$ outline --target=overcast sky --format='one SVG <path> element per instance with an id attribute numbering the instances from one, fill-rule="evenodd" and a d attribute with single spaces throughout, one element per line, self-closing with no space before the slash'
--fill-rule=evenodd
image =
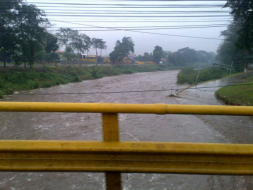
<path id="1" fill-rule="evenodd" d="M 222 8 L 226 1 L 152 1 L 148 0 L 136 1 L 134 0 L 130 1 L 100 0 L 71 0 L 27 0 L 28 3 L 36 4 L 38 8 L 43 9 L 46 13 L 52 25 L 49 31 L 55 33 L 58 28 L 63 27 L 69 27 L 80 31 L 80 33 L 84 33 L 92 38 L 101 38 L 107 42 L 108 49 L 103 52 L 103 55 L 108 55 L 113 49 L 117 40 L 121 40 L 124 36 L 131 37 L 135 44 L 135 53 L 138 55 L 146 52 L 151 53 L 156 45 L 161 46 L 166 51 L 176 51 L 181 48 L 188 47 L 198 50 L 204 50 L 210 52 L 216 52 L 217 48 L 223 40 L 219 33 L 225 29 L 232 19 L 227 8 Z"/>

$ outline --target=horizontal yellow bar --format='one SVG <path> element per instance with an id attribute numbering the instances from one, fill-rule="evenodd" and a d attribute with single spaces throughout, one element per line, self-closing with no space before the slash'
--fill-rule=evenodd
<path id="1" fill-rule="evenodd" d="M 205 105 L 180 105 L 158 104 L 127 104 L 105 103 L 63 103 L 29 102 L 0 102 L 0 111 L 23 112 L 83 112 L 106 113 L 147 113 L 152 114 L 150 113 L 163 114 L 193 114 L 216 115 L 253 115 L 253 106 L 227 106 Z"/>
<path id="2" fill-rule="evenodd" d="M 114 141 L 110 142 L 100 141 L 73 141 L 39 140 L 0 140 L 0 151 L 10 151 L 15 152 L 24 151 L 37 151 L 44 152 L 42 151 L 77 152 L 104 152 L 129 152 L 152 153 L 180 153 L 184 154 L 185 153 L 218 154 L 229 154 L 244 155 L 253 154 L 253 144 L 235 144 L 213 143 L 202 143 L 174 142 L 120 142 Z"/>
<path id="3" fill-rule="evenodd" d="M 144 142 L 94 142 L 72 141 L 0 141 L 0 171 L 81 171 L 104 172 L 135 172 L 168 173 L 214 174 L 218 174 L 253 175 L 253 145 L 241 144 L 213 144 L 191 143 L 166 143 Z"/>

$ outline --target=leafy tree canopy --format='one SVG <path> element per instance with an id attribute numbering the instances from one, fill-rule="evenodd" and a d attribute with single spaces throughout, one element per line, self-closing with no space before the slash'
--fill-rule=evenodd
<path id="1" fill-rule="evenodd" d="M 92 38 L 92 45 L 95 50 L 96 48 L 96 57 L 97 55 L 97 50 L 101 45 L 103 42 L 103 40 L 101 39 L 96 38 Z"/>
<path id="2" fill-rule="evenodd" d="M 75 37 L 76 36 L 78 35 L 78 31 L 76 30 L 74 30 L 70 28 L 60 28 L 56 34 L 57 38 L 58 36 L 59 42 L 60 44 L 66 46 L 71 46 L 71 44 L 73 40 Z"/>
<path id="3" fill-rule="evenodd" d="M 48 33 L 47 32 L 46 40 L 46 44 L 45 51 L 48 53 L 55 52 L 58 48 L 59 50 L 59 45 L 57 44 L 58 40 L 58 38 L 52 34 Z"/>
<path id="4" fill-rule="evenodd" d="M 46 33 L 45 25 L 49 24 L 48 20 L 46 19 L 43 11 L 39 9 L 34 5 L 24 3 L 22 0 L 12 0 L 8 1 L 4 0 L 1 0 L 0 5 L 0 31 L 1 29 L 0 38 L 0 44 L 1 53 L 3 53 L 4 61 L 6 56 L 13 56 L 17 63 L 20 61 L 24 62 L 28 62 L 31 67 L 34 62 L 35 58 L 35 53 L 37 52 L 44 42 L 45 37 Z"/>
<path id="5" fill-rule="evenodd" d="M 224 40 L 220 45 L 217 50 L 217 55 L 216 57 L 217 61 L 218 61 L 223 64 L 231 65 L 233 60 L 233 63 L 236 71 L 240 71 L 242 65 L 243 66 L 245 64 L 247 68 L 247 63 L 248 63 L 251 56 L 250 55 L 249 51 L 248 51 L 245 49 L 239 49 L 236 47 L 236 43 L 239 37 L 239 35 L 237 31 L 241 29 L 242 26 L 241 25 L 240 21 L 235 22 L 234 20 L 227 28 L 227 30 L 221 32 L 221 35 L 224 36 Z"/>
<path id="6" fill-rule="evenodd" d="M 153 59 L 156 64 L 158 64 L 160 62 L 163 55 L 163 51 L 162 47 L 158 46 L 155 46 L 155 49 L 153 51 Z"/>
<path id="7" fill-rule="evenodd" d="M 152 53 L 148 54 L 150 53 L 145 52 L 143 56 L 140 55 L 135 58 L 136 60 L 145 62 L 148 61 L 153 61 L 153 57 Z"/>
<path id="8" fill-rule="evenodd" d="M 134 53 L 134 43 L 131 38 L 132 37 L 123 37 L 122 42 L 119 41 L 119 39 L 116 43 L 115 48 L 114 46 L 114 51 L 109 54 L 110 60 L 114 63 L 118 62 L 122 62 L 124 57 L 126 57 L 128 56 L 130 52 Z"/>
<path id="9" fill-rule="evenodd" d="M 231 13 L 234 17 L 234 21 L 238 23 L 239 21 L 241 24 L 241 28 L 238 29 L 238 38 L 236 42 L 236 45 L 238 49 L 245 49 L 248 51 L 253 51 L 253 6 L 253 2 L 250 0 L 228 0 L 224 7 L 230 7 L 231 9 Z"/>
<path id="10" fill-rule="evenodd" d="M 167 58 L 168 62 L 174 65 L 181 66 L 197 63 L 213 63 L 215 60 L 215 54 L 211 52 L 201 51 L 197 51 L 188 47 L 187 47 L 180 49 L 176 52 L 167 52 Z"/>

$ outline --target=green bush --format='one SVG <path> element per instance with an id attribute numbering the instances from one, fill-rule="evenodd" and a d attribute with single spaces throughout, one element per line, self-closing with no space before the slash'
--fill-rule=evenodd
<path id="1" fill-rule="evenodd" d="M 124 69 L 123 74 L 131 74 L 134 73 L 130 70 L 125 70 Z"/>
<path id="2" fill-rule="evenodd" d="M 41 82 L 43 83 L 40 83 L 39 87 L 42 88 L 46 88 L 51 86 L 50 83 L 46 82 Z"/>
<path id="3" fill-rule="evenodd" d="M 4 93 L 4 94 L 9 95 L 13 94 L 14 90 L 14 88 L 10 85 L 12 84 L 7 84 L 6 86 L 5 84 Z"/>
<path id="4" fill-rule="evenodd" d="M 39 88 L 39 83 L 36 79 L 35 81 L 29 80 L 27 84 L 27 89 L 35 89 Z"/>
<path id="5" fill-rule="evenodd" d="M 77 76 L 75 76 L 72 81 L 73 82 L 80 82 L 82 80 Z"/>
<path id="6" fill-rule="evenodd" d="M 4 88 L 5 84 L 4 85 L 4 81 L 0 80 L 0 88 Z"/>
<path id="7" fill-rule="evenodd" d="M 0 91 L 0 99 L 4 98 L 4 92 L 2 91 Z"/>
<path id="8" fill-rule="evenodd" d="M 226 70 L 218 68 L 207 68 L 209 69 L 204 69 L 200 70 L 200 71 L 197 83 L 202 82 L 210 80 L 222 78 L 222 77 L 226 76 L 227 73 Z M 198 74 L 198 70 L 188 69 L 184 69 L 180 71 L 177 76 L 177 82 L 180 84 L 186 83 L 190 84 L 194 84 L 196 80 Z"/>
<path id="9" fill-rule="evenodd" d="M 99 71 L 99 67 L 93 66 L 90 74 L 91 74 L 92 77 L 96 79 L 97 78 L 101 78 L 100 72 Z"/>

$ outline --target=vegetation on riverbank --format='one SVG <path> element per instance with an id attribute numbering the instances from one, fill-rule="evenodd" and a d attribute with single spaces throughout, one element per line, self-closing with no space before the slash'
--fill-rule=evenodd
<path id="1" fill-rule="evenodd" d="M 107 66 L 99 66 L 69 67 L 45 67 L 25 68 L 14 67 L 0 68 L 0 98 L 4 98 L 4 95 L 9 95 L 14 93 L 14 91 L 27 90 L 49 87 L 62 84 L 66 84 L 72 82 L 79 82 L 83 80 L 94 79 L 101 78 L 105 76 L 110 76 L 124 74 L 128 74 L 140 72 L 147 72 L 167 70 L 171 69 L 166 65 L 117 65 L 113 66 L 109 65 Z"/>
<path id="2" fill-rule="evenodd" d="M 219 68 L 207 68 L 200 70 L 200 71 L 197 82 L 202 82 L 210 80 L 217 79 L 221 78 L 227 75 L 228 74 L 227 70 Z M 198 70 L 190 69 L 184 69 L 180 71 L 177 76 L 177 80 L 178 84 L 188 83 L 189 84 L 194 84 L 196 80 L 198 74 Z"/>
<path id="3" fill-rule="evenodd" d="M 253 104 L 253 82 L 246 82 L 248 83 L 243 83 L 229 86 L 223 87 L 216 91 L 215 94 L 216 98 L 222 100 L 225 104 L 230 105 L 237 105 L 252 106 Z"/>

